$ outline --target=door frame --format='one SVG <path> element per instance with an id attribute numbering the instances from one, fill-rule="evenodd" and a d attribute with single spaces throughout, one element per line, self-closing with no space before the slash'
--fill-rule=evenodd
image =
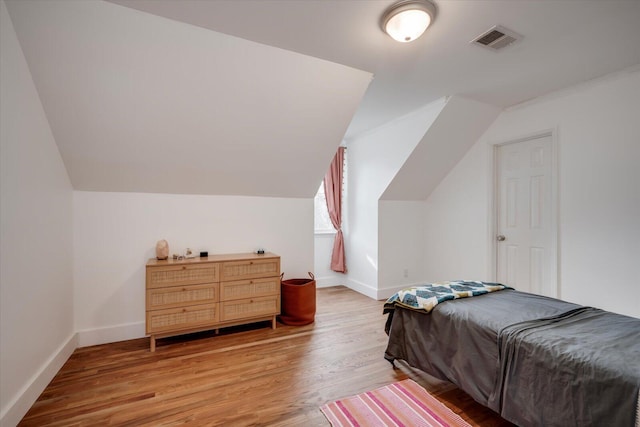
<path id="1" fill-rule="evenodd" d="M 553 128 L 535 132 L 519 137 L 506 139 L 495 142 L 489 144 L 490 183 L 489 224 L 488 228 L 489 232 L 488 240 L 489 254 L 489 270 L 493 280 L 497 281 L 498 259 L 497 253 L 498 247 L 496 238 L 498 230 L 499 209 L 498 205 L 499 199 L 499 187 L 498 149 L 502 146 L 523 142 L 544 137 L 550 137 L 551 141 L 551 209 L 550 228 L 552 232 L 550 252 L 550 269 L 548 278 L 556 283 L 550 283 L 549 289 L 555 292 L 555 298 L 561 298 L 560 263 L 560 224 L 559 220 L 560 210 L 560 194 L 559 190 L 560 178 L 559 149 L 558 133 L 557 128 Z"/>

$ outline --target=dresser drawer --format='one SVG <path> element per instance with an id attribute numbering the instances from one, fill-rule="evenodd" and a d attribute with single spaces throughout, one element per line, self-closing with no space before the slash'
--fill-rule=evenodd
<path id="1" fill-rule="evenodd" d="M 272 295 L 278 295 L 280 290 L 280 276 L 276 277 L 259 279 L 251 279 L 239 281 L 225 282 L 221 283 L 220 288 L 220 301 L 225 301 Z"/>
<path id="2" fill-rule="evenodd" d="M 169 332 L 211 325 L 219 321 L 219 307 L 217 303 L 207 304 L 160 310 L 147 311 L 146 316 L 146 334 Z"/>
<path id="3" fill-rule="evenodd" d="M 201 304 L 218 302 L 219 298 L 219 284 L 215 283 L 214 284 L 196 285 L 186 285 L 178 287 L 156 288 L 147 290 L 146 295 L 146 304 L 147 310 L 152 310 Z"/>
<path id="4" fill-rule="evenodd" d="M 217 282 L 219 278 L 219 263 L 202 263 L 204 264 L 184 265 L 177 265 L 147 268 L 146 276 L 147 284 L 147 288 L 171 287 L 179 285 L 198 284 Z"/>
<path id="5" fill-rule="evenodd" d="M 226 281 L 265 277 L 275 277 L 280 275 L 280 258 L 268 258 L 266 259 L 258 259 L 226 262 L 222 263 L 220 279 L 222 281 Z"/>
<path id="6" fill-rule="evenodd" d="M 275 315 L 280 313 L 280 298 L 278 294 L 277 296 L 258 297 L 239 300 L 220 302 L 220 321 L 228 321 L 256 317 Z"/>

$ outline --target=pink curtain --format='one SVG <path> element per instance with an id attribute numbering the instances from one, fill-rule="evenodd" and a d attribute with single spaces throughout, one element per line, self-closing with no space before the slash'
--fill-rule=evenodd
<path id="1" fill-rule="evenodd" d="M 337 152 L 332 161 L 329 169 L 324 179 L 324 188 L 328 211 L 333 226 L 337 231 L 335 238 L 334 243 L 331 261 L 331 269 L 337 272 L 346 273 L 345 255 L 343 234 L 341 228 L 341 224 L 342 218 L 341 214 L 342 208 L 342 191 L 344 152 L 344 147 L 339 147 Z"/>

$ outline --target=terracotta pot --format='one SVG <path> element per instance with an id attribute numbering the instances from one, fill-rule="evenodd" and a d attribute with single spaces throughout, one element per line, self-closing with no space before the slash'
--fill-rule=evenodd
<path id="1" fill-rule="evenodd" d="M 283 324 L 297 326 L 306 325 L 314 322 L 316 307 L 316 283 L 313 274 L 309 273 L 311 279 L 290 279 L 281 281 L 281 312 L 280 319 Z"/>

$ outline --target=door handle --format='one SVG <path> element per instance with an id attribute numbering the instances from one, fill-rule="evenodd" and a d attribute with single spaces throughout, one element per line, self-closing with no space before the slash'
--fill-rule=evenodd
<path id="1" fill-rule="evenodd" d="M 499 235 L 496 237 L 497 241 L 505 241 L 506 239 L 507 238 L 503 235 Z"/>

